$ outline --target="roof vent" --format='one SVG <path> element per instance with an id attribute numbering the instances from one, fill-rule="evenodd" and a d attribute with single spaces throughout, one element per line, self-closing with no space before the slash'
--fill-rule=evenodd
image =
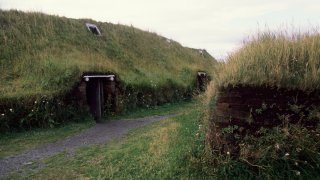
<path id="1" fill-rule="evenodd" d="M 101 33 L 97 26 L 95 24 L 87 23 L 86 22 L 86 27 L 87 27 L 89 31 L 96 35 L 101 36 Z"/>

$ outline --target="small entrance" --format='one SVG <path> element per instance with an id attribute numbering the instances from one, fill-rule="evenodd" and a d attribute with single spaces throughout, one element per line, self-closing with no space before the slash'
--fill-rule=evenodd
<path id="1" fill-rule="evenodd" d="M 109 84 L 114 84 L 114 80 L 115 76 L 113 75 L 84 75 L 83 77 L 86 83 L 86 97 L 88 105 L 90 109 L 90 111 L 96 121 L 100 121 L 103 116 L 105 104 L 105 95 L 107 96 L 113 92 L 108 92 L 110 91 Z"/>
<path id="2" fill-rule="evenodd" d="M 201 91 L 205 91 L 207 83 L 208 83 L 208 78 L 206 72 L 200 71 L 198 71 L 197 74 L 197 89 Z"/>

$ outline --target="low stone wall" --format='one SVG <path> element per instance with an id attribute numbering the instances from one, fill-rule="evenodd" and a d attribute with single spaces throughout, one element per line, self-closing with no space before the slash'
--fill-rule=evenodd
<path id="1" fill-rule="evenodd" d="M 210 119 L 208 136 L 207 137 L 211 145 L 212 149 L 225 153 L 232 153 L 236 155 L 239 150 L 239 146 L 238 141 L 249 133 L 253 134 L 262 127 L 266 128 L 270 128 L 290 123 L 300 123 L 310 129 L 314 128 L 318 124 L 320 117 L 320 91 L 306 92 L 298 90 L 293 90 L 281 89 L 265 86 L 258 87 L 242 86 L 240 85 L 235 87 L 223 87 L 219 88 L 216 101 L 216 105 L 212 111 L 212 114 Z"/>

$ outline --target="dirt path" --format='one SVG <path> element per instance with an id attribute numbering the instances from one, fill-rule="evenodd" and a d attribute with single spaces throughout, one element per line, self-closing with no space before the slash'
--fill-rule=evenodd
<path id="1" fill-rule="evenodd" d="M 154 122 L 176 116 L 174 113 L 170 115 L 160 116 L 154 116 L 136 119 L 118 120 L 101 123 L 96 124 L 95 126 L 79 134 L 51 143 L 41 145 L 33 149 L 27 150 L 17 155 L 11 156 L 5 158 L 0 160 L 0 178 L 5 176 L 11 171 L 15 170 L 19 170 L 22 166 L 30 164 L 34 161 L 45 158 L 60 152 L 65 151 L 72 152 L 76 148 L 83 146 L 95 144 L 103 143 L 111 139 L 122 136 L 127 133 L 129 129 L 135 128 L 141 126 Z"/>

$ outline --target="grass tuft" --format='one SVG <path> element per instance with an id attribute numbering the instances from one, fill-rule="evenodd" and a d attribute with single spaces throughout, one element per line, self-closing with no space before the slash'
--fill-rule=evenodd
<path id="1" fill-rule="evenodd" d="M 307 90 L 314 90 L 320 88 L 320 53 L 319 49 L 320 45 L 320 37 L 319 32 L 307 33 L 291 33 L 287 31 L 282 31 L 278 32 L 261 32 L 254 36 L 244 43 L 243 47 L 233 53 L 228 57 L 225 65 L 221 67 L 221 73 L 219 73 L 219 77 L 220 85 L 224 86 L 241 84 L 257 86 L 266 85 L 281 88 L 285 88 Z"/>

